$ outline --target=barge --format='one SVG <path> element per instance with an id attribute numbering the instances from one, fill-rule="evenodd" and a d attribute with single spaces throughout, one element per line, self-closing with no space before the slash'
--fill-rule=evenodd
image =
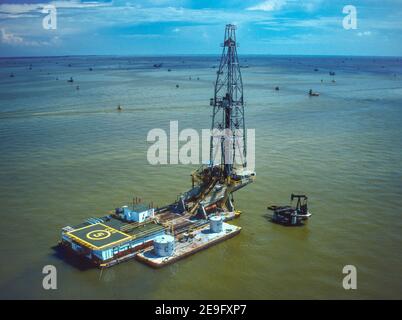
<path id="1" fill-rule="evenodd" d="M 205 226 L 189 234 L 187 234 L 177 242 L 167 256 L 162 255 L 152 247 L 149 247 L 141 251 L 135 256 L 137 260 L 155 268 L 159 268 L 168 265 L 212 246 L 235 236 L 239 234 L 242 228 L 228 223 L 223 223 L 221 231 L 214 232 L 209 226 Z"/>
<path id="2" fill-rule="evenodd" d="M 210 220 L 215 214 L 209 215 L 207 219 L 202 218 L 192 215 L 188 212 L 182 213 L 174 213 L 167 208 L 157 209 L 150 215 L 145 218 L 142 222 L 136 221 L 126 221 L 119 213 L 122 208 L 118 208 L 115 213 L 99 218 L 90 218 L 84 223 L 73 227 L 67 226 L 62 229 L 62 237 L 59 247 L 66 253 L 81 257 L 86 262 L 90 262 L 93 266 L 102 268 L 109 267 L 128 260 L 134 258 L 137 253 L 153 249 L 154 240 L 161 236 L 170 235 L 174 237 L 178 242 L 187 237 L 191 237 L 201 230 L 207 230 Z M 240 211 L 234 212 L 223 212 L 219 215 L 223 221 L 230 221 L 240 216 Z M 126 210 L 134 211 L 125 207 Z M 133 209 L 137 209 L 135 205 Z M 141 212 L 145 216 L 145 212 Z"/>

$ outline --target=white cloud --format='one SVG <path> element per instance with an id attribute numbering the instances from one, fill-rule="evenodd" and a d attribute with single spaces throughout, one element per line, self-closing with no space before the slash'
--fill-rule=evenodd
<path id="1" fill-rule="evenodd" d="M 316 11 L 321 4 L 322 0 L 311 0 L 309 1 L 305 1 L 301 2 L 300 0 L 300 4 L 303 9 L 309 12 Z"/>
<path id="2" fill-rule="evenodd" d="M 1 42 L 8 44 L 22 44 L 23 42 L 23 38 L 8 32 L 3 28 L 1 28 Z"/>
<path id="3" fill-rule="evenodd" d="M 37 11 L 41 8 L 39 4 L 0 4 L 0 12 L 4 14 L 16 15 L 19 14 Z"/>
<path id="4" fill-rule="evenodd" d="M 45 41 L 27 40 L 20 36 L 12 33 L 3 28 L 0 29 L 1 33 L 0 39 L 2 44 L 3 43 L 8 45 L 19 46 L 47 46 L 57 44 L 59 43 L 59 37 L 57 36 L 52 37 L 49 41 Z"/>
<path id="5" fill-rule="evenodd" d="M 360 37 L 365 36 L 370 36 L 371 35 L 371 31 L 366 31 L 362 32 L 359 32 L 356 34 Z"/>
<path id="6" fill-rule="evenodd" d="M 68 9 L 81 8 L 102 7 L 111 5 L 111 3 L 105 3 L 93 1 L 91 2 L 81 2 L 78 0 L 55 0 L 57 1 L 52 1 L 48 3 L 26 4 L 0 4 L 0 12 L 4 14 L 14 15 L 25 14 L 23 13 L 41 12 L 44 6 L 49 5 L 54 5 L 58 9 L 64 8 Z"/>
<path id="7" fill-rule="evenodd" d="M 339 27 L 339 17 L 322 16 L 322 17 L 313 18 L 309 19 L 285 18 L 277 18 L 271 19 L 267 21 L 257 22 L 256 25 L 261 25 L 263 29 L 268 30 L 278 31 L 295 30 L 299 30 L 312 29 L 331 32 L 329 31 L 333 30 Z"/>
<path id="8" fill-rule="evenodd" d="M 158 38 L 162 38 L 163 35 L 157 34 L 128 34 L 126 35 L 122 35 L 122 37 L 126 38 L 143 39 L 149 39 Z M 166 38 L 166 34 L 165 36 L 163 36 L 164 38 Z"/>
<path id="9" fill-rule="evenodd" d="M 282 9 L 285 7 L 288 9 L 302 9 L 303 11 L 312 12 L 318 9 L 321 4 L 324 0 L 302 0 L 304 1 L 298 0 L 266 0 L 256 5 L 246 8 L 246 10 L 253 11 L 277 11 Z"/>
<path id="10" fill-rule="evenodd" d="M 272 11 L 279 10 L 286 4 L 286 0 L 268 0 L 261 3 L 251 7 L 249 7 L 245 10 L 256 11 Z"/>
<path id="11" fill-rule="evenodd" d="M 237 21 L 239 25 L 244 22 L 251 22 L 264 21 L 268 19 L 267 14 L 262 12 L 252 11 L 247 11 L 211 9 L 192 9 L 180 7 L 166 7 L 162 10 L 156 7 L 141 7 L 127 3 L 118 4 L 114 0 L 113 5 L 103 6 L 91 8 L 75 8 L 58 10 L 58 29 L 51 32 L 42 28 L 42 19 L 44 15 L 41 11 L 34 12 L 33 6 L 6 7 L 0 4 L 0 19 L 5 18 L 1 26 L 8 31 L 18 35 L 24 39 L 24 41 L 41 39 L 50 43 L 49 37 L 56 33 L 60 38 L 64 38 L 84 34 L 97 32 L 102 29 L 107 29 L 120 28 L 128 30 L 134 26 L 138 26 L 142 24 L 161 23 L 171 23 L 196 24 L 208 25 L 217 24 L 222 25 L 230 21 Z M 21 12 L 20 19 L 16 17 L 12 19 L 8 18 L 5 12 Z M 184 27 L 177 27 L 173 26 L 172 30 L 175 34 L 184 32 Z M 22 15 L 33 15 L 29 18 L 23 18 Z M 67 4 L 72 7 L 72 1 Z M 74 1 L 75 5 L 79 2 Z M 69 1 L 62 1 L 66 3 Z M 180 30 L 173 30 L 176 28 Z"/>

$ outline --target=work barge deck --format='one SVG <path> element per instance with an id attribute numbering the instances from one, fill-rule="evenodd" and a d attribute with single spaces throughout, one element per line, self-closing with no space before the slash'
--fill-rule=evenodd
<path id="1" fill-rule="evenodd" d="M 73 254 L 81 257 L 84 261 L 89 262 L 94 266 L 101 268 L 107 268 L 136 257 L 140 254 L 142 258 L 145 252 L 147 257 L 153 250 L 154 239 L 166 235 L 170 235 L 174 237 L 176 245 L 169 263 L 173 262 L 239 234 L 241 228 L 232 225 L 233 232 L 227 233 L 210 233 L 208 237 L 200 237 L 200 235 L 207 235 L 210 229 L 210 223 L 209 219 L 195 217 L 188 212 L 183 214 L 175 213 L 166 208 L 155 210 L 154 216 L 141 223 L 137 222 L 126 222 L 117 215 L 113 214 L 98 218 L 92 218 L 88 221 L 74 227 L 66 226 L 62 231 L 62 239 L 59 245 L 66 254 Z M 229 221 L 239 216 L 241 212 L 222 212 L 218 215 L 224 221 Z M 164 257 L 163 263 L 155 262 L 151 259 L 141 259 L 136 259 L 142 261 L 151 266 L 158 267 L 168 264 Z M 226 231 L 229 224 L 223 223 Z M 199 246 L 193 245 L 199 241 Z"/>
<path id="2" fill-rule="evenodd" d="M 109 267 L 138 256 L 138 260 L 154 267 L 160 267 L 178 260 L 239 234 L 241 228 L 225 223 L 240 216 L 240 212 L 235 210 L 232 201 L 234 192 L 254 181 L 255 173 L 242 169 L 236 169 L 228 178 L 224 174 L 224 166 L 203 166 L 192 174 L 192 188 L 188 191 L 180 194 L 175 202 L 162 208 L 153 208 L 151 204 L 146 205 L 136 197 L 131 207 L 125 206 L 116 209 L 108 215 L 96 218 L 89 218 L 83 223 L 72 227 L 68 225 L 62 229 L 62 235 L 60 245 L 64 252 L 78 256 L 96 266 L 102 268 Z M 166 245 L 167 255 L 157 250 L 155 244 L 162 246 Z M 152 249 L 155 254 L 165 258 L 159 260 L 150 257 Z M 166 236 L 170 237 L 171 241 L 165 244 L 158 242 Z M 176 247 L 169 250 L 169 246 Z"/>
<path id="3" fill-rule="evenodd" d="M 175 202 L 162 208 L 156 208 L 151 205 L 145 205 L 137 199 L 130 207 L 124 205 L 108 215 L 97 218 L 90 218 L 80 225 L 63 227 L 59 246 L 65 252 L 81 258 L 100 268 L 109 267 L 124 261 L 134 258 L 153 267 L 160 267 L 177 261 L 192 254 L 235 236 L 240 233 L 241 228 L 226 222 L 238 217 L 241 213 L 235 210 L 233 203 L 233 194 L 255 180 L 255 173 L 247 162 L 246 132 L 244 114 L 243 86 L 239 61 L 237 55 L 236 26 L 226 24 L 221 61 L 217 72 L 213 98 L 210 99 L 210 105 L 213 109 L 212 117 L 209 164 L 202 166 L 191 174 L 191 189 L 179 195 Z"/>
<path id="4" fill-rule="evenodd" d="M 203 250 L 223 241 L 233 237 L 239 234 L 241 230 L 241 227 L 225 223 L 223 223 L 222 230 L 218 232 L 212 232 L 209 226 L 203 226 L 199 229 L 193 232 L 192 236 L 183 237 L 177 244 L 171 255 L 167 256 L 160 256 L 151 248 L 147 248 L 141 251 L 136 255 L 136 259 L 154 268 L 159 268 L 173 263 L 179 260 L 189 256 L 199 251 Z"/>

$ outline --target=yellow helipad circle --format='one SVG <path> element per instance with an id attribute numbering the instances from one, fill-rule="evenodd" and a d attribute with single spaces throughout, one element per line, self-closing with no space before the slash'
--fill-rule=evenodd
<path id="1" fill-rule="evenodd" d="M 89 232 L 88 232 L 86 236 L 88 239 L 95 240 L 102 240 L 107 238 L 111 236 L 111 234 L 109 231 L 105 230 L 94 230 Z"/>

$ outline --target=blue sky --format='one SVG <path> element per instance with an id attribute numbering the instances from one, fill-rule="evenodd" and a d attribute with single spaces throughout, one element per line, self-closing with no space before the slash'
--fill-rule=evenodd
<path id="1" fill-rule="evenodd" d="M 345 1 L 331 0 L 231 0 L 224 1 L 214 0 L 201 1 L 179 0 L 150 0 L 146 1 L 126 0 L 102 0 L 98 1 L 62 0 L 55 1 L 37 0 L 0 0 L 0 56 L 109 54 L 116 55 L 213 54 L 219 53 L 225 24 L 234 23 L 239 27 L 237 32 L 241 54 L 293 54 L 316 55 L 402 55 L 402 0 L 349 0 Z M 46 4 L 53 4 L 57 10 L 57 30 L 48 30 L 43 28 L 42 21 L 46 14 L 41 11 Z M 345 5 L 354 5 L 357 11 L 357 29 L 344 30 L 342 23 L 345 16 L 342 10 Z"/>

